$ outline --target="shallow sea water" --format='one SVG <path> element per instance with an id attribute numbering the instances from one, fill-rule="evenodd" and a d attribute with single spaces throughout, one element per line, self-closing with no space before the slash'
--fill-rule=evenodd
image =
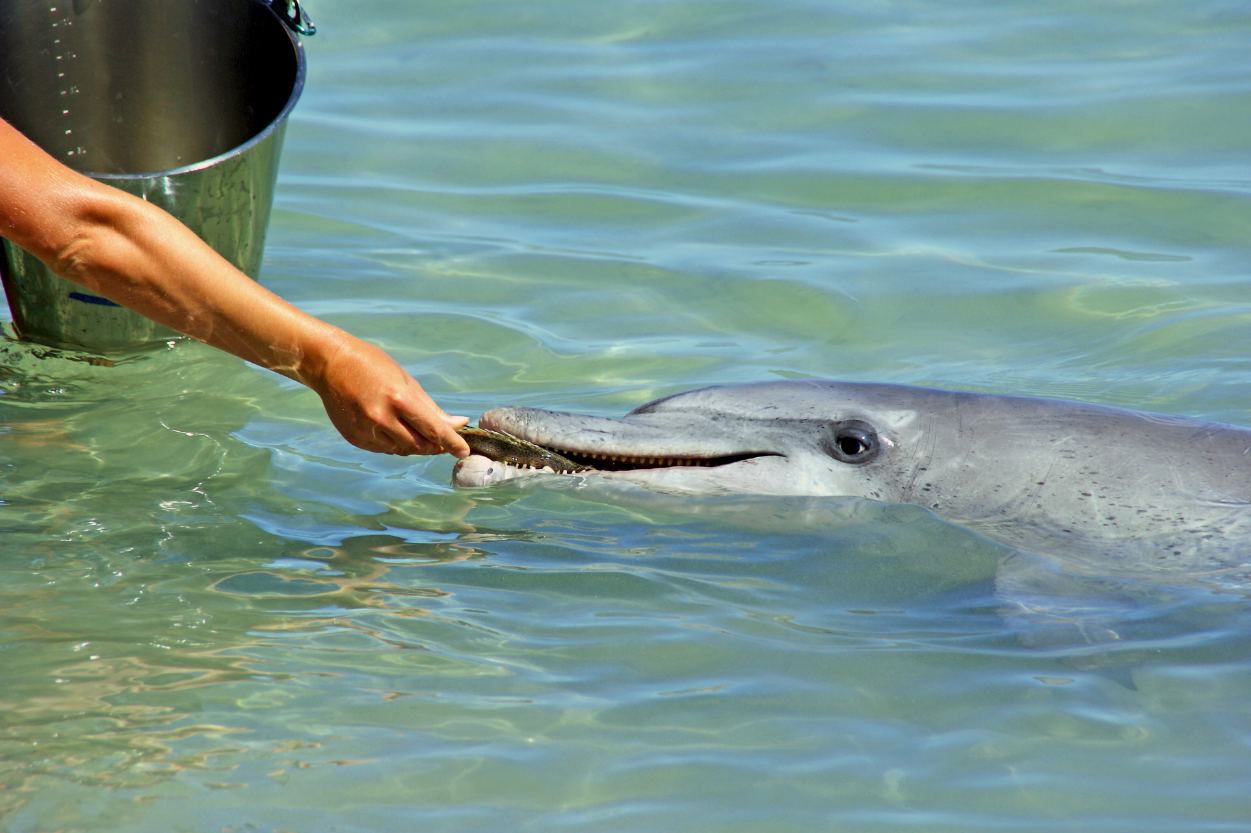
<path id="1" fill-rule="evenodd" d="M 0 815 L 4 831 L 810 831 L 1251 831 L 1251 604 L 1239 593 L 1153 592 L 1108 642 L 1040 646 L 1000 615 L 993 577 L 1006 551 L 917 509 L 845 500 L 613 500 L 573 489 L 453 491 L 450 460 L 370 456 L 343 443 L 307 390 L 202 346 L 185 342 L 101 367 L 11 341 L 0 346 Z M 654 397 L 704 385 L 790 378 L 875 380 L 1054 396 L 1251 424 L 1251 168 L 1251 11 L 1236 2 L 627 2 L 411 3 L 316 0 L 308 84 L 288 129 L 262 282 L 298 305 L 387 348 L 454 414 L 514 403 L 616 416 Z"/>

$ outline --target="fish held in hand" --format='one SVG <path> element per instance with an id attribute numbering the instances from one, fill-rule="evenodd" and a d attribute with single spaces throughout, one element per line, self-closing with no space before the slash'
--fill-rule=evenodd
<path id="1" fill-rule="evenodd" d="M 551 450 L 503 432 L 471 427 L 465 427 L 457 430 L 469 446 L 472 454 L 494 462 L 500 462 L 519 469 L 547 470 L 561 474 L 574 474 L 592 470 L 591 467 L 574 462 Z"/>

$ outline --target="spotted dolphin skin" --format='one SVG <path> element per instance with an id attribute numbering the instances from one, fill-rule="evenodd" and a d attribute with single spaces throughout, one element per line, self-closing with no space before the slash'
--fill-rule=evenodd
<path id="1" fill-rule="evenodd" d="M 831 495 L 922 505 L 940 517 L 1020 551 L 1044 555 L 1063 548 L 1069 567 L 1101 574 L 1185 573 L 1195 577 L 1251 581 L 1251 429 L 1070 401 L 952 391 L 900 385 L 819 381 L 783 381 L 699 389 L 656 400 L 616 419 L 524 408 L 497 408 L 482 415 L 480 427 L 519 437 L 592 469 L 572 476 L 626 481 L 656 492 L 684 494 Z M 484 486 L 515 478 L 553 477 L 476 455 L 458 463 L 452 479 L 459 486 Z"/>

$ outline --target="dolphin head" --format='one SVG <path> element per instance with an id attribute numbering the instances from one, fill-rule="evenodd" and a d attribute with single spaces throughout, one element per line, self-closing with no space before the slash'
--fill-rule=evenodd
<path id="1" fill-rule="evenodd" d="M 907 477 L 906 450 L 914 444 L 917 433 L 916 388 L 903 397 L 894 386 L 812 381 L 792 381 L 703 388 L 655 400 L 618 419 L 526 408 L 498 408 L 484 413 L 479 423 L 482 428 L 504 432 L 552 450 L 594 470 L 580 475 L 628 481 L 655 491 L 691 494 L 841 495 L 892 501 L 901 499 Z M 460 486 L 484 485 L 533 473 L 476 456 L 457 465 L 453 480 Z"/>
<path id="2" fill-rule="evenodd" d="M 515 436 L 551 450 L 582 469 L 574 478 L 626 481 L 655 492 L 694 495 L 734 494 L 856 497 L 891 503 L 913 503 L 1011 548 L 1035 554 L 1064 553 L 1065 563 L 1101 575 L 1187 570 L 1210 576 L 1236 574 L 1239 587 L 1247 584 L 1246 542 L 1251 532 L 1251 429 L 1069 401 L 943 390 L 903 385 L 817 381 L 781 381 L 700 389 L 659 399 L 616 419 L 524 408 L 498 408 L 483 415 L 480 426 Z M 484 485 L 537 473 L 476 455 L 457 464 L 453 481 L 462 486 Z"/>

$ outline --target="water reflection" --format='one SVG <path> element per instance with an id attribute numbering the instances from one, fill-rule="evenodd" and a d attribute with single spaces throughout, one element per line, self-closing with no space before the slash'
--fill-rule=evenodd
<path id="1" fill-rule="evenodd" d="M 1246 822 L 1250 601 L 1234 594 L 1151 596 L 1119 609 L 1109 642 L 1040 641 L 1029 617 L 1007 617 L 996 581 L 1006 551 L 915 509 L 848 503 L 636 504 L 567 492 L 494 492 L 490 501 L 448 490 L 449 461 L 381 460 L 344 446 L 307 390 L 185 343 L 106 367 L 0 347 L 0 779 L 8 830 L 499 830 L 589 827 L 631 831 L 770 829 L 1232 829 Z M 322 1 L 305 94 L 290 123 L 262 282 L 308 310 L 386 347 L 454 413 L 516 403 L 607 415 L 697 385 L 781 378 L 846 378 L 1052 395 L 1242 422 L 1251 388 L 1244 97 L 1245 26 L 1229 3 L 1034 6 L 761 3 L 533 5 L 502 15 L 499 4 Z M 1098 584 L 1071 598 L 1105 605 Z"/>

